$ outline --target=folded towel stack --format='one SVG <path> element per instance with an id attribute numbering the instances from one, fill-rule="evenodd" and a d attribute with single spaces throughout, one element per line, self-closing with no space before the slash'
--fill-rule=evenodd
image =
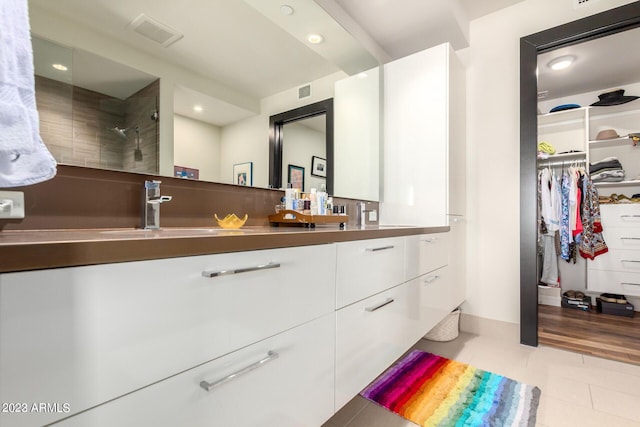
<path id="1" fill-rule="evenodd" d="M 589 167 L 589 173 L 593 182 L 619 182 L 624 180 L 625 172 L 619 160 L 615 157 L 609 157 L 590 164 Z"/>
<path id="2" fill-rule="evenodd" d="M 27 0 L 1 0 L 0 5 L 0 75 L 0 187 L 12 187 L 32 184 L 52 178 L 56 172 L 56 163 L 39 136 L 39 122 L 35 98 L 33 55 L 30 35 Z"/>

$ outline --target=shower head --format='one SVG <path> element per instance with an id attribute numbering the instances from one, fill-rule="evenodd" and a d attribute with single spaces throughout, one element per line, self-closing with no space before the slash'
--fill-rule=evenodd
<path id="1" fill-rule="evenodd" d="M 117 126 L 114 127 L 109 129 L 111 130 L 119 136 L 124 139 L 128 138 L 127 137 L 126 133 L 128 129 L 122 128 L 120 128 Z"/>

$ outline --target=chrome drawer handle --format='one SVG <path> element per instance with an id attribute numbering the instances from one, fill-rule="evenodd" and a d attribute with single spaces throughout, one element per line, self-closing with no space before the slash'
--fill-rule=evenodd
<path id="1" fill-rule="evenodd" d="M 626 282 L 621 282 L 621 285 L 627 285 L 636 286 L 640 286 L 640 284 L 636 283 Z"/>
<path id="2" fill-rule="evenodd" d="M 620 215 L 621 218 L 640 218 L 640 215 Z"/>
<path id="3" fill-rule="evenodd" d="M 424 283 L 431 283 L 440 278 L 440 276 L 436 275 L 432 276 L 430 276 L 425 278 Z"/>
<path id="4" fill-rule="evenodd" d="M 640 237 L 622 237 L 619 239 L 624 240 L 640 240 Z"/>
<path id="5" fill-rule="evenodd" d="M 365 308 L 365 311 L 369 312 L 373 312 L 381 308 L 394 302 L 394 299 L 392 298 L 387 298 L 385 301 L 379 304 Z"/>
<path id="6" fill-rule="evenodd" d="M 390 245 L 386 246 L 373 248 L 367 248 L 366 251 L 371 252 L 381 251 L 384 250 L 392 249 L 396 246 L 392 245 Z"/>
<path id="7" fill-rule="evenodd" d="M 626 262 L 633 263 L 640 263 L 640 260 L 621 260 L 622 263 Z"/>
<path id="8" fill-rule="evenodd" d="M 227 270 L 213 271 L 203 271 L 201 276 L 208 278 L 242 273 L 262 270 L 271 269 L 280 267 L 280 263 L 267 263 L 269 264 L 264 264 L 250 267 L 234 269 Z"/>
<path id="9" fill-rule="evenodd" d="M 273 351 L 269 351 L 266 357 L 243 368 L 220 379 L 213 382 L 201 381 L 200 383 L 200 387 L 209 392 L 209 391 L 230 381 L 241 375 L 245 374 L 258 368 L 269 362 L 274 360 L 278 358 L 279 354 Z"/>
<path id="10" fill-rule="evenodd" d="M 432 238 L 424 239 L 420 240 L 425 243 L 434 243 L 440 239 L 438 237 L 434 237 Z"/>

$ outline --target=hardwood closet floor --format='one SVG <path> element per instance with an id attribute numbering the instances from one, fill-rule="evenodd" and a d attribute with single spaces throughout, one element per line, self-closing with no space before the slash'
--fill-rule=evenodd
<path id="1" fill-rule="evenodd" d="M 540 344 L 599 357 L 633 364 L 640 365 L 640 313 L 636 312 L 633 318 L 598 313 L 595 307 L 589 312 L 574 309 L 543 305 L 538 305 L 538 335 Z"/>

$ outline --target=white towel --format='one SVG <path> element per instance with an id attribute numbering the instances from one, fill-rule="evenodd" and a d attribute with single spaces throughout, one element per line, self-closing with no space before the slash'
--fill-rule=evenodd
<path id="1" fill-rule="evenodd" d="M 30 34 L 27 0 L 0 0 L 0 183 L 0 187 L 9 187 L 33 184 L 54 177 L 56 170 L 56 163 L 39 136 L 39 122 L 35 96 L 33 56 Z"/>
<path id="2" fill-rule="evenodd" d="M 0 188 L 9 187 L 16 187 L 34 184 L 50 179 L 56 175 L 56 163 L 54 158 L 46 148 L 43 142 L 40 139 L 39 144 L 40 148 L 36 148 L 35 152 L 14 156 L 8 156 L 0 154 Z"/>

